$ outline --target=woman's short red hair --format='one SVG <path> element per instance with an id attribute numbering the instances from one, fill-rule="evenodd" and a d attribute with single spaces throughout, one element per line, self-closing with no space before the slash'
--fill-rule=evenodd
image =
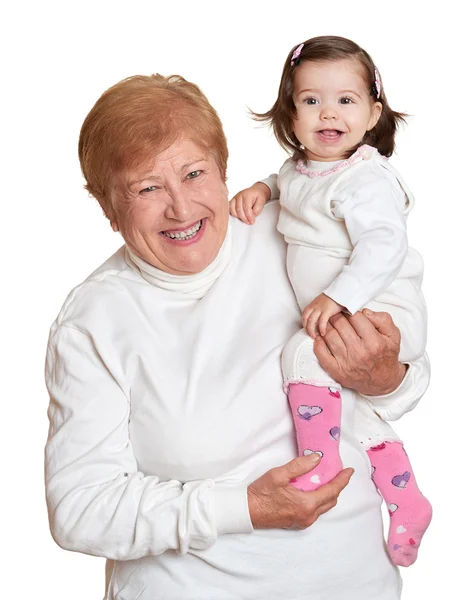
<path id="1" fill-rule="evenodd" d="M 79 141 L 79 160 L 86 183 L 85 187 L 99 202 L 108 217 L 113 213 L 112 190 L 117 175 L 151 161 L 159 154 L 179 139 L 187 138 L 211 153 L 217 164 L 223 181 L 226 180 L 228 149 L 222 125 L 217 113 L 198 86 L 177 75 L 165 77 L 159 74 L 148 76 L 133 76 L 121 81 L 104 92 L 86 117 L 81 129 Z"/>

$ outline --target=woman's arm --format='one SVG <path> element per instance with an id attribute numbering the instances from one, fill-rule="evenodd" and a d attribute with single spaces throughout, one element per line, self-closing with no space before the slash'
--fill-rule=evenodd
<path id="1" fill-rule="evenodd" d="M 366 309 L 351 316 L 339 314 L 332 318 L 326 335 L 317 337 L 314 344 L 314 351 L 322 367 L 328 372 L 330 376 L 345 387 L 353 389 L 368 399 L 375 411 L 385 420 L 395 420 L 414 408 L 427 389 L 430 378 L 430 365 L 426 354 L 408 365 L 399 363 L 400 333 L 388 313 L 377 313 Z"/>
<path id="2" fill-rule="evenodd" d="M 289 480 L 312 469 L 318 457 L 300 457 L 269 471 L 249 486 L 228 487 L 210 480 L 197 480 L 184 483 L 174 480 L 161 482 L 159 477 L 139 472 L 128 433 L 130 405 L 127 395 L 113 376 L 93 339 L 88 335 L 71 327 L 59 326 L 52 331 L 47 353 L 46 380 L 51 399 L 49 410 L 50 428 L 45 452 L 46 492 L 51 532 L 58 545 L 69 550 L 120 560 L 132 560 L 148 555 L 158 555 L 171 548 L 182 554 L 191 549 L 205 549 L 214 543 L 218 535 L 229 533 L 250 533 L 255 528 L 305 528 L 336 504 L 338 496 L 351 477 L 352 469 L 346 469 L 331 483 L 310 494 L 302 492 L 293 487 Z"/>
<path id="3" fill-rule="evenodd" d="M 136 559 L 146 555 L 157 555 L 169 549 L 184 553 L 191 548 L 204 549 L 213 544 L 220 533 L 252 532 L 246 486 L 230 488 L 215 484 L 212 480 L 200 480 L 184 483 L 174 480 L 161 482 L 159 477 L 139 473 L 128 433 L 130 406 L 127 395 L 114 378 L 93 339 L 88 335 L 71 327 L 60 326 L 52 331 L 47 353 L 46 380 L 51 399 L 49 410 L 50 427 L 46 450 L 46 494 L 52 535 L 57 543 L 65 549 L 121 560 Z"/>

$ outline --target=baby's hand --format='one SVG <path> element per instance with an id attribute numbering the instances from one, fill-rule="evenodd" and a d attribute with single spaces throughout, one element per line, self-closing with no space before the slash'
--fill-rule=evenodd
<path id="1" fill-rule="evenodd" d="M 328 320 L 333 316 L 343 311 L 344 307 L 339 304 L 324 294 L 320 294 L 309 304 L 305 308 L 302 313 L 302 318 L 303 326 L 312 338 L 316 338 L 316 328 L 319 332 L 323 337 L 326 333 Z"/>
<path id="2" fill-rule="evenodd" d="M 259 182 L 248 188 L 243 190 L 237 194 L 235 196 L 229 203 L 229 210 L 231 215 L 238 218 L 248 224 L 253 224 L 255 221 L 255 217 L 259 215 L 267 201 L 270 199 L 271 193 L 270 189 L 266 184 Z"/>

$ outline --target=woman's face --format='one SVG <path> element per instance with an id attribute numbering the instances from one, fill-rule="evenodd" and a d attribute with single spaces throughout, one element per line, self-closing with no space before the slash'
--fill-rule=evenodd
<path id="1" fill-rule="evenodd" d="M 115 216 L 111 221 L 112 227 L 120 232 L 131 251 L 150 264 L 166 272 L 179 275 L 195 274 L 205 269 L 216 258 L 225 237 L 228 221 L 228 193 L 214 158 L 206 151 L 189 139 L 183 139 L 175 143 L 156 157 L 153 164 L 125 173 L 126 195 L 116 191 L 114 197 Z"/>

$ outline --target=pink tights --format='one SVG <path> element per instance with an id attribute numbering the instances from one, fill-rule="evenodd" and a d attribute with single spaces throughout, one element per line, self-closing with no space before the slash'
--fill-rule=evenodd
<path id="1" fill-rule="evenodd" d="M 315 386 L 300 383 L 289 385 L 288 396 L 296 431 L 299 456 L 317 453 L 323 458 L 314 469 L 308 473 L 295 479 L 293 483 L 298 489 L 305 491 L 313 490 L 334 478 L 343 468 L 339 453 L 340 424 L 341 420 L 341 396 L 339 390 L 329 387 Z"/>
<path id="2" fill-rule="evenodd" d="M 390 516 L 390 524 L 387 543 L 389 553 L 394 563 L 400 566 L 409 566 L 415 562 L 421 540 L 432 518 L 432 509 L 428 500 L 423 496 L 418 487 L 408 456 L 400 442 L 385 442 L 367 451 L 372 467 L 372 478 L 387 505 Z"/>
<path id="3" fill-rule="evenodd" d="M 373 481 L 386 502 L 390 516 L 390 526 L 387 544 L 389 553 L 394 563 L 401 566 L 408 566 L 416 561 L 418 548 L 431 519 L 432 513 L 431 505 L 417 487 L 411 464 L 401 442 L 384 442 L 378 446 L 370 448 L 367 453 L 371 463 Z M 317 452 L 323 458 L 312 471 L 293 480 L 293 485 L 303 491 L 314 490 L 333 479 L 343 468 L 339 453 L 340 425 L 341 421 L 341 393 L 335 388 L 298 383 L 289 385 L 288 398 L 295 426 L 299 456 Z"/>

